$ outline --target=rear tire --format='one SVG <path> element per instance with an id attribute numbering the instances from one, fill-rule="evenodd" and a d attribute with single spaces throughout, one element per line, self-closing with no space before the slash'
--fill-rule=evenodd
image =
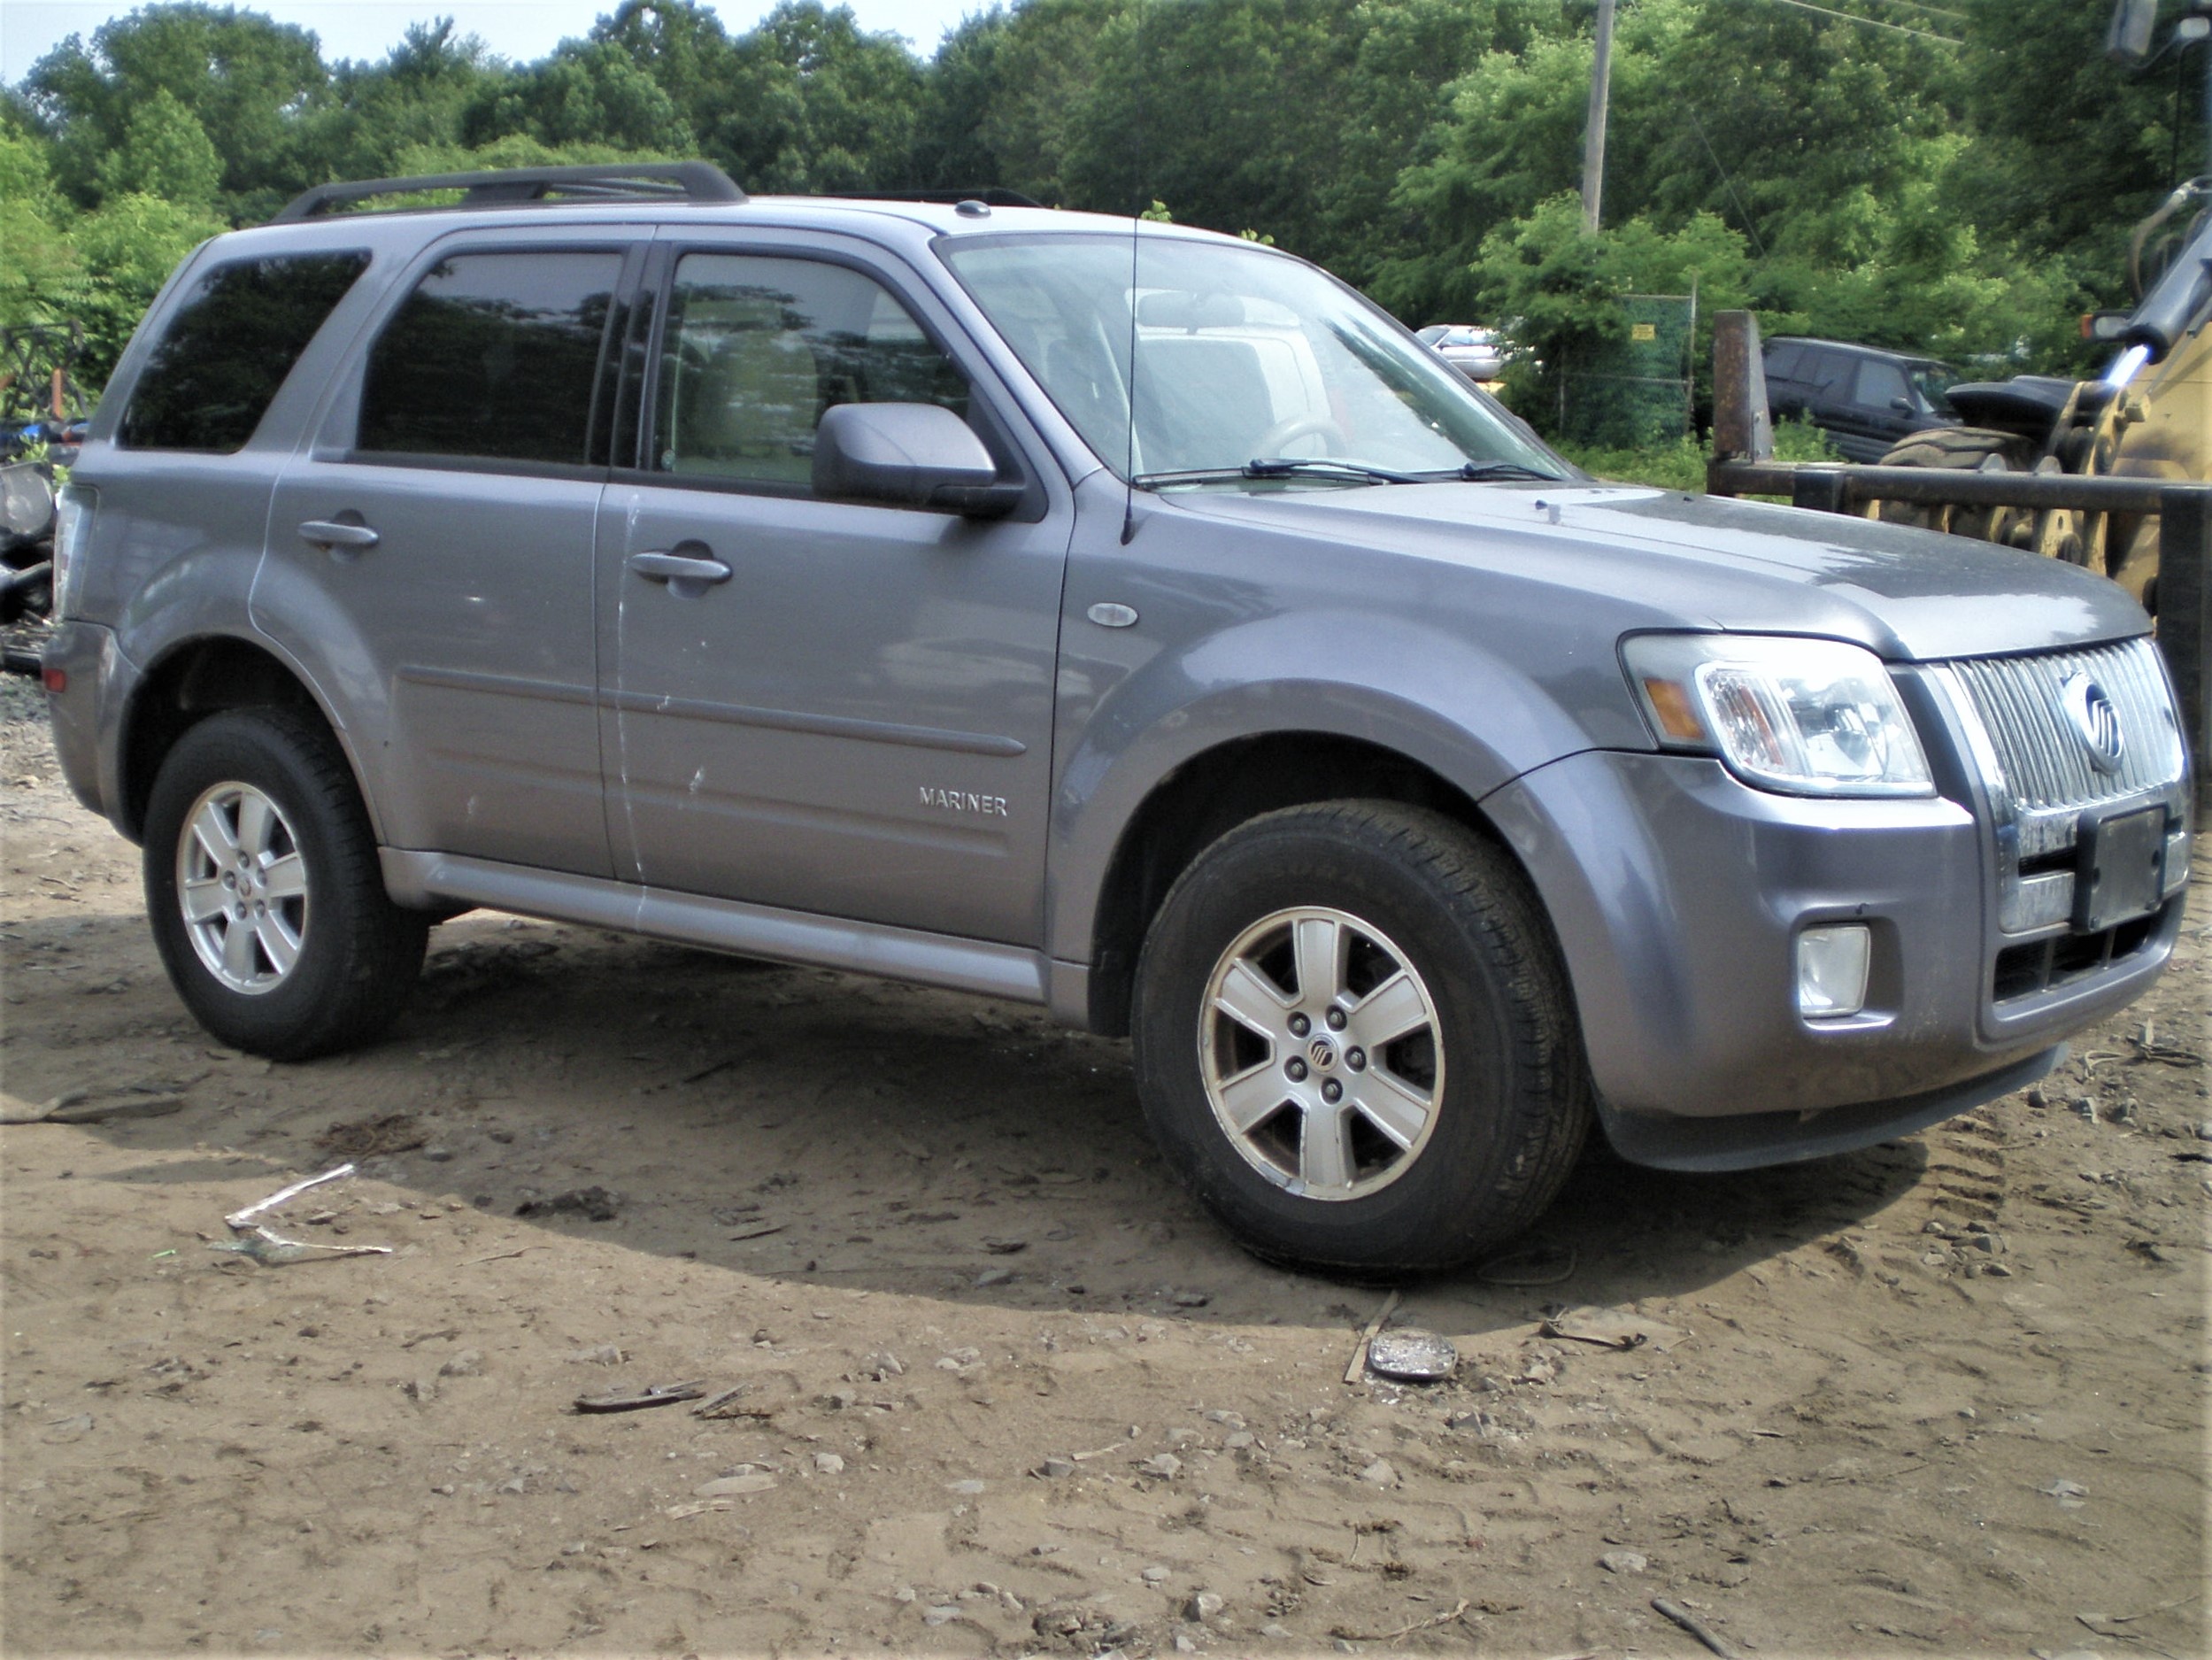
<path id="1" fill-rule="evenodd" d="M 1168 892 L 1141 952 L 1132 1031 L 1137 1075 L 1148 1123 L 1170 1166 L 1246 1247 L 1268 1259 L 1368 1278 L 1450 1268 L 1523 1230 L 1549 1205 L 1578 1155 L 1591 1116 L 1586 1062 L 1567 983 L 1538 902 L 1510 858 L 1442 815 L 1390 803 L 1347 801 L 1287 809 L 1248 822 L 1203 852 Z"/>
<path id="2" fill-rule="evenodd" d="M 393 905 L 383 887 L 373 832 L 347 763 L 325 727 L 292 711 L 248 708 L 213 714 L 189 730 L 165 758 L 150 795 L 144 830 L 143 876 L 151 931 L 173 984 L 197 1020 L 224 1043 L 275 1059 L 293 1062 L 355 1046 L 381 1033 L 403 1006 L 421 969 L 429 920 Z"/>

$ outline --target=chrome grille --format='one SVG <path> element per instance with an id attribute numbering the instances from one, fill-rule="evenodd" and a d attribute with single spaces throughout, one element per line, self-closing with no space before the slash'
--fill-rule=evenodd
<path id="1" fill-rule="evenodd" d="M 1979 715 L 2001 776 L 1985 781 L 2022 815 L 2074 810 L 2168 786 L 2181 776 L 2181 742 L 2164 678 L 2151 640 L 2141 638 L 2110 645 L 2027 656 L 1958 660 L 1952 666 Z M 2102 688 L 2117 711 L 2127 742 L 2116 772 L 2097 770 L 2062 707 L 2061 690 L 2076 674 L 2086 674 Z"/>
<path id="2" fill-rule="evenodd" d="M 2075 879 L 2071 867 L 2083 817 L 2110 803 L 2172 793 L 2185 771 L 2178 723 L 2154 643 L 2142 638 L 2108 645 L 2013 657 L 1958 660 L 1935 667 L 1934 678 L 1948 691 L 1987 793 L 1995 839 L 2000 931 L 2015 937 L 2066 927 L 2074 914 Z M 2063 689 L 2077 675 L 2085 675 L 2104 691 L 2118 716 L 2126 743 L 2113 772 L 2096 768 L 2066 709 Z M 2187 879 L 2189 839 L 2177 806 L 2169 833 L 2166 891 L 2176 892 Z"/>

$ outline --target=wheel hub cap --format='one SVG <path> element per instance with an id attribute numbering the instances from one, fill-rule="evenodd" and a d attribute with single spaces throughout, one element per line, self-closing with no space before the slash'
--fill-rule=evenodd
<path id="1" fill-rule="evenodd" d="M 225 781 L 203 792 L 186 817 L 176 853 L 177 899 L 189 938 L 202 965 L 227 990 L 248 995 L 265 994 L 287 982 L 296 965 L 308 924 L 309 895 L 305 868 L 291 825 L 272 799 L 252 784 Z"/>
<path id="2" fill-rule="evenodd" d="M 1300 1196 L 1326 1201 L 1357 1199 L 1385 1186 L 1409 1170 L 1430 1135 L 1445 1078 L 1440 1023 L 1434 999 L 1408 957 L 1380 930 L 1351 914 L 1326 907 L 1303 907 L 1275 913 L 1245 930 L 1222 955 L 1208 981 L 1198 1036 L 1202 1081 L 1220 1127 L 1242 1156 L 1266 1178 Z"/>

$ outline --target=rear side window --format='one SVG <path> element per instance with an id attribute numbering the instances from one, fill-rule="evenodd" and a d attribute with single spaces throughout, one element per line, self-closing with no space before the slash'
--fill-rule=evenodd
<path id="1" fill-rule="evenodd" d="M 1810 355 L 1808 371 L 1800 377 L 1810 382 L 1818 393 L 1833 401 L 1847 398 L 1859 360 L 1854 356 L 1834 351 L 1823 351 Z"/>
<path id="2" fill-rule="evenodd" d="M 1797 378 L 1800 360 L 1806 354 L 1806 348 L 1799 344 L 1777 343 L 1767 349 L 1764 358 L 1765 373 L 1769 378 L 1788 380 Z"/>
<path id="3" fill-rule="evenodd" d="M 204 274 L 173 313 L 135 387 L 120 423 L 117 442 L 127 448 L 230 453 L 244 446 L 308 343 L 370 262 L 367 252 L 351 251 L 272 257 L 220 264 Z"/>
<path id="4" fill-rule="evenodd" d="M 356 444 L 358 451 L 582 466 L 589 459 L 594 388 L 622 257 L 618 251 L 464 253 L 446 259 L 425 275 L 376 341 L 367 365 Z"/>

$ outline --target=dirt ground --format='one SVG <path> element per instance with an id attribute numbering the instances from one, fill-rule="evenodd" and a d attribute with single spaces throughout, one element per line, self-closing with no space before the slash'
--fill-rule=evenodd
<path id="1" fill-rule="evenodd" d="M 906 1653 L 1453 1652 L 1551 1656 L 1706 1654 L 1662 1600 L 1742 1656 L 2204 1654 L 2208 913 L 2203 884 L 2172 972 L 2046 1084 L 1900 1144 L 1785 1171 L 1691 1179 L 1587 1160 L 1522 1260 L 1409 1288 L 1391 1318 L 1454 1340 L 1457 1377 L 1433 1387 L 1343 1380 L 1383 1293 L 1273 1270 L 1240 1254 L 1180 1192 L 1143 1136 L 1123 1046 L 1056 1030 L 1033 1011 L 835 974 L 763 965 L 480 913 L 438 929 L 420 994 L 389 1040 L 349 1058 L 280 1068 L 220 1048 L 181 1013 L 148 941 L 133 850 L 66 796 L 27 685 L 10 682 L 0 761 L 6 1103 L 111 1116 L 0 1130 L 5 1339 L 0 1643 L 8 1654 Z M 227 1248 L 226 1214 L 351 1156 L 360 1173 L 304 1194 L 272 1220 L 287 1237 L 392 1252 L 266 1266 Z M 691 1380 L 744 1391 L 715 1418 L 682 1405 L 580 1416 L 578 1395 Z M 1652 1333 L 1626 1350 L 1541 1334 L 1561 1306 L 1611 1309 Z"/>

